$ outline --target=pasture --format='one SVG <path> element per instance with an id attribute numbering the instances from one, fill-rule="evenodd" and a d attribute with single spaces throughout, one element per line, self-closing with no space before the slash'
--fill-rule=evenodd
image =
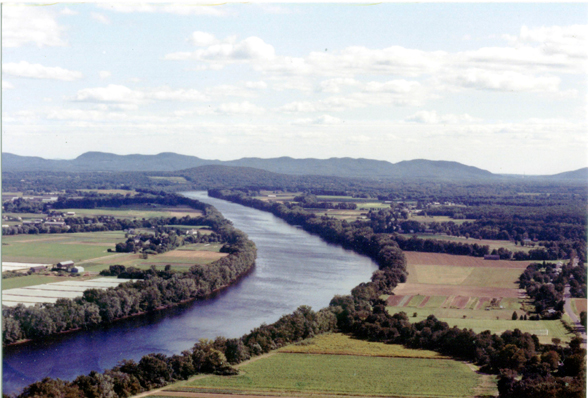
<path id="1" fill-rule="evenodd" d="M 137 192 L 133 190 L 119 189 L 78 189 L 78 191 L 83 192 L 95 192 L 101 194 L 117 194 L 134 196 L 138 193 Z"/>
<path id="2" fill-rule="evenodd" d="M 278 353 L 268 357 L 240 366 L 241 374 L 229 377 L 211 376 L 195 379 L 183 384 L 181 388 L 171 390 L 193 392 L 218 390 L 231 393 L 288 394 L 343 394 L 367 396 L 438 397 L 472 397 L 480 381 L 480 376 L 473 372 L 466 364 L 456 361 L 444 359 L 373 357 L 346 355 L 311 355 Z"/>

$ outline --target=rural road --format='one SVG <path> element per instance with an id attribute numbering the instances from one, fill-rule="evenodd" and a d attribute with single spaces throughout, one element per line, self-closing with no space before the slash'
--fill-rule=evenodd
<path id="1" fill-rule="evenodd" d="M 565 301 L 564 308 L 565 311 L 575 324 L 576 329 L 580 331 L 582 339 L 586 344 L 587 338 L 586 331 L 577 315 L 572 311 L 571 301 L 570 286 L 566 285 L 564 289 L 564 297 Z"/>

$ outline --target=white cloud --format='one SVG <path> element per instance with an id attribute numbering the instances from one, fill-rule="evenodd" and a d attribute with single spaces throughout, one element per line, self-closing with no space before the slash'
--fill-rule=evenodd
<path id="1" fill-rule="evenodd" d="M 341 92 L 342 88 L 346 86 L 355 86 L 360 83 L 354 79 L 350 78 L 335 78 L 333 79 L 323 80 L 320 84 L 318 90 L 319 91 L 331 93 L 337 93 Z"/>
<path id="2" fill-rule="evenodd" d="M 106 24 L 106 25 L 110 24 L 110 20 L 105 16 L 103 14 L 92 12 L 91 14 L 91 18 L 99 22 L 99 23 Z"/>
<path id="3" fill-rule="evenodd" d="M 13 89 L 14 87 L 14 85 L 7 81 L 3 80 L 2 81 L 2 91 L 9 89 Z"/>
<path id="4" fill-rule="evenodd" d="M 107 71 L 100 71 L 99 73 L 99 77 L 102 79 L 106 79 L 110 77 L 111 77 L 111 72 Z"/>
<path id="5" fill-rule="evenodd" d="M 119 2 L 120 3 L 110 3 L 96 5 L 100 8 L 107 9 L 115 12 L 126 13 L 168 13 L 178 15 L 197 15 L 220 16 L 227 15 L 221 5 L 189 4 L 166 5 L 144 4 L 135 4 Z"/>
<path id="6" fill-rule="evenodd" d="M 167 54 L 164 59 L 173 60 L 186 60 L 190 59 L 194 60 L 221 63 L 232 62 L 240 62 L 254 60 L 270 60 L 275 57 L 275 51 L 273 47 L 257 37 L 252 36 L 245 39 L 240 42 L 235 42 L 233 38 L 228 38 L 221 42 L 216 40 L 213 36 L 209 37 L 203 32 L 194 32 L 198 34 L 196 39 L 192 36 L 190 40 L 197 40 L 201 43 L 208 42 L 213 44 L 205 45 L 206 48 L 200 49 L 193 52 L 179 52 Z"/>
<path id="7" fill-rule="evenodd" d="M 259 90 L 263 90 L 267 88 L 267 84 L 263 81 L 257 81 L 255 82 L 251 81 L 247 81 L 249 82 L 245 82 L 245 87 L 250 89 Z"/>
<path id="8" fill-rule="evenodd" d="M 60 14 L 70 16 L 74 15 L 78 15 L 79 13 L 75 11 L 70 9 L 67 6 L 60 11 Z"/>
<path id="9" fill-rule="evenodd" d="M 126 118 L 126 115 L 120 113 L 110 112 L 105 112 L 97 110 L 66 109 L 56 109 L 46 112 L 46 118 L 50 120 L 87 120 L 94 121 L 117 120 L 122 120 Z"/>
<path id="10" fill-rule="evenodd" d="M 480 69 L 468 69 L 446 79 L 446 80 L 458 86 L 476 89 L 504 91 L 514 92 L 529 91 L 558 92 L 561 78 L 554 76 L 537 76 L 511 71 L 491 71 Z"/>
<path id="11" fill-rule="evenodd" d="M 139 105 L 153 100 L 166 101 L 205 101 L 209 98 L 197 90 L 191 89 L 172 89 L 168 87 L 163 87 L 147 90 L 137 90 L 131 89 L 125 86 L 111 84 L 106 87 L 87 88 L 78 91 L 74 99 L 75 101 L 96 103 L 129 104 Z"/>
<path id="12" fill-rule="evenodd" d="M 209 33 L 198 31 L 194 31 L 190 36 L 188 40 L 194 45 L 202 47 L 209 46 L 214 44 L 218 44 L 219 41 L 215 38 L 215 36 Z"/>
<path id="13" fill-rule="evenodd" d="M 564 54 L 573 58 L 586 58 L 588 55 L 588 25 L 574 25 L 570 26 L 558 26 L 531 28 L 525 26 L 521 27 L 520 33 L 518 37 L 506 37 L 516 45 L 520 43 L 539 43 L 541 51 L 547 54 Z"/>
<path id="14" fill-rule="evenodd" d="M 436 113 L 438 112 L 434 111 L 420 111 L 406 118 L 406 121 L 427 124 L 448 124 L 471 123 L 478 120 L 467 114 L 458 115 L 450 114 L 440 115 Z"/>
<path id="15" fill-rule="evenodd" d="M 249 102 L 245 101 L 240 103 L 228 103 L 222 104 L 218 107 L 217 111 L 220 113 L 231 114 L 241 114 L 258 115 L 264 112 L 264 109 Z"/>
<path id="16" fill-rule="evenodd" d="M 384 93 L 392 93 L 405 94 L 416 91 L 421 88 L 421 84 L 419 82 L 403 80 L 392 80 L 394 81 L 380 82 L 368 82 L 364 87 L 363 91 L 373 93 L 377 92 Z"/>
<path id="17" fill-rule="evenodd" d="M 297 125 L 335 125 L 343 123 L 341 119 L 327 115 L 323 115 L 315 118 L 300 119 L 293 121 L 292 124 Z"/>
<path id="18" fill-rule="evenodd" d="M 140 91 L 131 89 L 125 86 L 111 84 L 106 87 L 87 88 L 85 89 L 79 90 L 74 98 L 77 101 L 85 102 L 112 103 L 133 103 L 138 104 L 146 101 L 146 97 L 144 93 Z"/>
<path id="19" fill-rule="evenodd" d="M 15 47 L 19 47 L 31 43 L 39 47 L 48 46 L 65 46 L 66 42 L 63 40 L 62 35 L 64 28 L 58 24 L 53 13 L 46 7 L 41 7 L 34 5 L 25 5 L 3 4 L 2 11 L 2 44 L 4 48 Z"/>
<path id="20" fill-rule="evenodd" d="M 57 67 L 47 67 L 40 64 L 31 64 L 25 61 L 22 61 L 18 63 L 9 63 L 3 64 L 3 73 L 14 76 L 21 77 L 43 79 L 52 79 L 66 81 L 71 81 L 83 78 L 82 73 L 78 71 L 73 71 Z"/>

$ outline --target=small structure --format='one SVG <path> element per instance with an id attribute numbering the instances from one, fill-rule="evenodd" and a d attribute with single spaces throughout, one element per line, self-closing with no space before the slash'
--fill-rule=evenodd
<path id="1" fill-rule="evenodd" d="M 47 269 L 47 266 L 45 265 L 37 265 L 29 268 L 29 271 L 35 273 L 33 272 L 38 272 L 43 271 Z"/>
<path id="2" fill-rule="evenodd" d="M 498 255 L 484 255 L 484 260 L 500 260 L 500 256 Z"/>
<path id="3" fill-rule="evenodd" d="M 76 266 L 71 268 L 71 273 L 76 273 L 80 274 L 80 273 L 84 272 L 84 268 L 80 266 Z"/>
<path id="4" fill-rule="evenodd" d="M 65 215 L 68 216 L 75 216 L 76 213 L 74 212 L 66 212 Z"/>
<path id="5" fill-rule="evenodd" d="M 75 266 L 75 265 L 74 261 L 69 260 L 67 261 L 59 262 L 56 266 L 56 268 L 61 269 L 69 270 Z"/>

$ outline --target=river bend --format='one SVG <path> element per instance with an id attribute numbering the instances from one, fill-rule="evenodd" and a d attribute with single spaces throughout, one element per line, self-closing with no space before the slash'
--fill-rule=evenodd
<path id="1" fill-rule="evenodd" d="M 101 372 L 114 366 L 123 359 L 139 360 L 143 355 L 156 352 L 172 355 L 191 348 L 199 338 L 213 338 L 220 335 L 230 338 L 238 337 L 263 323 L 274 323 L 280 316 L 291 312 L 301 305 L 308 305 L 317 310 L 326 306 L 335 294 L 348 294 L 353 287 L 368 280 L 377 267 L 371 259 L 334 245 L 328 244 L 318 238 L 290 225 L 271 214 L 207 196 L 206 192 L 187 192 L 186 196 L 213 205 L 240 230 L 244 231 L 257 246 L 258 256 L 254 270 L 239 282 L 212 299 L 202 302 L 194 302 L 146 316 L 120 321 L 101 329 L 66 334 L 38 342 L 5 348 L 3 354 L 3 393 L 19 392 L 24 386 L 47 377 L 69 380 L 93 370 Z"/>

